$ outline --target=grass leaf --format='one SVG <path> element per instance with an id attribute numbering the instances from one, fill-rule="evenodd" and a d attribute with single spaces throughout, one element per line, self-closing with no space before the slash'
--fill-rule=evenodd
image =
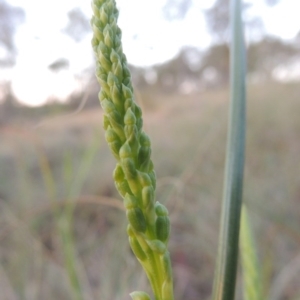
<path id="1" fill-rule="evenodd" d="M 246 111 L 245 79 L 246 75 L 246 66 L 245 49 L 241 16 L 241 5 L 240 0 L 231 0 L 231 7 L 231 67 L 230 71 L 231 81 L 230 118 L 225 174 L 225 181 L 223 193 L 223 201 L 218 253 L 216 270 L 214 283 L 213 300 L 234 300 L 236 275 L 238 256 L 238 244 L 239 236 L 240 216 L 242 197 L 244 159 Z"/>

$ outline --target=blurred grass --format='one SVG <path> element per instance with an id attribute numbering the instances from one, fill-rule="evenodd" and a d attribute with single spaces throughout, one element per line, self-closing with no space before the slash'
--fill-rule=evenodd
<path id="1" fill-rule="evenodd" d="M 78 275 L 85 299 L 117 300 L 129 299 L 129 293 L 134 289 L 147 290 L 146 279 L 130 251 L 126 235 L 126 222 L 121 203 L 113 185 L 112 172 L 115 163 L 106 145 L 102 128 L 102 115 L 100 109 L 73 114 L 46 118 L 40 124 L 33 120 L 18 121 L 0 128 L 0 276 L 1 300 L 22 299 L 34 300 L 39 299 L 74 299 L 64 264 L 62 245 L 53 208 L 49 184 L 55 189 L 56 209 L 62 214 L 70 200 L 75 206 L 71 210 Z M 158 179 L 157 198 L 168 206 L 171 215 L 172 229 L 170 244 L 174 270 L 176 299 L 210 299 L 218 232 L 225 152 L 228 90 L 216 90 L 187 96 L 137 93 L 137 99 L 145 109 L 144 118 L 145 128 L 152 140 L 154 161 Z M 300 237 L 300 211 L 299 200 L 300 165 L 299 161 L 300 145 L 300 108 L 299 104 L 300 86 L 296 84 L 265 83 L 264 85 L 249 85 L 248 124 L 244 196 L 251 214 L 263 271 L 263 285 L 264 293 L 275 290 L 277 299 L 298 299 L 300 289 L 297 283 L 298 276 L 285 276 L 284 284 L 279 291 L 273 288 L 282 272 L 290 272 L 287 268 L 299 253 Z M 43 177 L 43 157 L 47 159 L 55 182 L 46 184 Z M 81 163 L 87 155 L 87 149 L 95 149 L 92 161 L 86 165 Z M 239 287 L 236 299 L 242 299 Z M 72 185 L 76 192 L 69 192 Z M 202 236 L 199 240 L 194 236 Z"/>

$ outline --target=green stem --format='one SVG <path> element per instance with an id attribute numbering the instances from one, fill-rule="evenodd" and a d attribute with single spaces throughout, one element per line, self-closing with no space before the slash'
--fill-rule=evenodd
<path id="1" fill-rule="evenodd" d="M 151 252 L 150 255 L 151 268 L 152 268 L 154 276 L 151 276 L 151 279 L 149 278 L 150 283 L 153 288 L 154 296 L 155 296 L 155 300 L 159 300 L 162 299 L 161 291 L 162 283 L 163 285 L 162 278 L 161 274 L 162 276 L 159 259 L 155 253 Z M 150 275 L 149 272 L 146 271 L 146 273 Z"/>
<path id="2" fill-rule="evenodd" d="M 240 219 L 242 196 L 244 157 L 245 131 L 245 113 L 246 109 L 245 82 L 246 71 L 245 62 L 245 50 L 243 34 L 243 29 L 241 17 L 241 5 L 240 0 L 231 0 L 231 30 L 232 34 L 231 51 L 231 92 L 230 115 L 229 134 L 227 147 L 227 151 L 225 175 L 225 182 L 223 194 L 223 201 L 218 254 L 213 293 L 213 300 L 234 300 L 236 275 L 238 256 L 238 248 Z"/>
<path id="3" fill-rule="evenodd" d="M 155 252 L 148 248 L 147 255 L 148 258 L 146 263 L 141 263 L 147 276 L 152 288 L 154 294 L 155 300 L 172 300 L 174 299 L 173 290 L 173 283 L 170 279 L 170 285 L 168 291 L 169 291 L 167 299 L 164 298 L 162 288 L 166 279 L 166 275 L 169 270 L 165 270 L 165 266 L 162 262 L 162 255 Z M 141 237 L 137 236 L 138 239 L 141 245 L 145 248 L 147 247 L 145 240 Z M 169 276 L 173 276 L 170 273 Z"/>

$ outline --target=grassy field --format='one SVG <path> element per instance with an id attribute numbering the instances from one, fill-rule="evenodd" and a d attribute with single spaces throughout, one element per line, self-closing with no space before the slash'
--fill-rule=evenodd
<path id="1" fill-rule="evenodd" d="M 134 290 L 149 290 L 147 281 L 129 248 L 126 235 L 126 220 L 120 197 L 115 190 L 112 178 L 112 173 L 115 163 L 105 142 L 102 126 L 102 113 L 100 108 L 75 114 L 51 115 L 40 120 L 32 119 L 18 119 L 9 125 L 0 127 L 0 300 L 24 299 L 29 300 L 75 299 L 70 282 L 70 274 L 76 274 L 85 299 L 118 300 L 129 299 L 128 293 Z M 209 299 L 210 295 L 217 247 L 226 142 L 228 90 L 216 90 L 197 94 L 181 96 L 138 93 L 136 99 L 144 109 L 144 127 L 152 139 L 153 157 L 158 180 L 157 199 L 169 207 L 172 225 L 170 245 L 174 271 L 176 299 Z M 300 300 L 299 276 L 300 272 L 300 159 L 300 84 L 269 84 L 249 86 L 248 124 L 244 194 L 244 200 L 248 205 L 257 243 L 266 298 L 272 300 Z M 69 253 L 74 256 L 75 264 L 64 259 L 65 246 L 75 243 L 75 251 L 68 247 Z M 74 233 L 74 239 L 68 244 L 67 228 Z M 238 280 L 237 299 L 241 299 L 241 280 Z"/>

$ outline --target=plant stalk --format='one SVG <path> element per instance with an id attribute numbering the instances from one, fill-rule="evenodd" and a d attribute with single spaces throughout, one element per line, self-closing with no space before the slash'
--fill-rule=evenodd
<path id="1" fill-rule="evenodd" d="M 230 101 L 229 134 L 227 143 L 227 147 L 224 188 L 223 191 L 222 210 L 218 252 L 213 291 L 213 300 L 233 300 L 235 293 L 235 287 L 238 256 L 238 250 L 240 219 L 242 198 L 243 182 L 244 157 L 246 121 L 246 89 L 245 85 L 246 69 L 246 59 L 242 20 L 241 17 L 241 5 L 240 0 L 231 0 L 230 16 L 231 24 L 230 88 L 231 94 Z"/>

